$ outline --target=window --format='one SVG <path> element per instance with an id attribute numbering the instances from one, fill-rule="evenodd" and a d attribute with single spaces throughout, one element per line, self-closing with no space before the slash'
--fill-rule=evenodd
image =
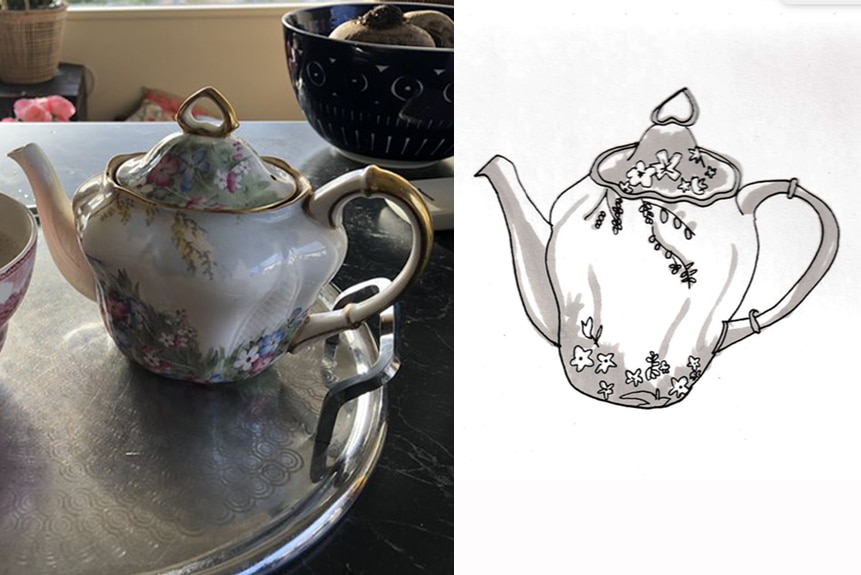
<path id="1" fill-rule="evenodd" d="M 158 6 L 162 7 L 171 6 L 202 6 L 225 5 L 249 5 L 253 4 L 262 5 L 268 5 L 283 4 L 285 0 L 68 0 L 69 6 L 125 6 L 129 7 L 152 6 Z M 290 0 L 291 3 L 312 3 L 317 0 Z"/>

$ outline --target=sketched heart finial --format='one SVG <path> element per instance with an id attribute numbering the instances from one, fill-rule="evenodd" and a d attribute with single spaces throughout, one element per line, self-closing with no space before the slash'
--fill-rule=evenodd
<path id="1" fill-rule="evenodd" d="M 682 88 L 666 99 L 653 110 L 651 117 L 653 124 L 660 125 L 665 125 L 671 123 L 675 123 L 684 126 L 690 126 L 694 124 L 698 116 L 699 111 L 696 102 L 691 93 L 687 88 Z"/>

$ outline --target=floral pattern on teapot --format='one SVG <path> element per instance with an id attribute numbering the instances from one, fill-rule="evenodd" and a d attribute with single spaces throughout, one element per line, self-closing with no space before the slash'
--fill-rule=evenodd
<path id="1" fill-rule="evenodd" d="M 700 358 L 689 354 L 686 365 L 687 371 L 671 375 L 671 365 L 655 351 L 650 351 L 640 364 L 636 362 L 626 365 L 616 345 L 610 350 L 603 352 L 599 340 L 604 326 L 595 329 L 593 317 L 581 322 L 580 336 L 589 342 L 573 346 L 567 364 L 574 369 L 580 380 L 592 380 L 584 385 L 581 381 L 581 389 L 595 397 L 608 402 L 613 395 L 620 401 L 640 407 L 652 407 L 665 406 L 683 399 L 702 375 L 703 366 Z"/>
<path id="2" fill-rule="evenodd" d="M 690 288 L 698 280 L 694 277 L 698 270 L 694 266 L 694 262 L 685 260 L 683 255 L 673 248 L 664 245 L 660 240 L 655 227 L 655 214 L 657 210 L 659 221 L 663 224 L 670 222 L 673 227 L 681 233 L 685 240 L 691 241 L 695 235 L 694 229 L 668 207 L 659 205 L 645 200 L 640 200 L 638 211 L 646 224 L 652 226 L 652 233 L 646 238 L 655 251 L 661 252 L 666 259 L 672 262 L 667 266 L 672 275 L 679 275 L 680 282 Z M 602 197 L 598 205 L 585 216 L 587 220 L 593 221 L 593 228 L 597 230 L 603 227 L 608 211 L 611 215 L 611 224 L 612 234 L 617 235 L 623 231 L 624 201 L 622 197 L 618 196 L 613 200 L 612 205 L 608 197 L 612 192 L 608 189 Z M 607 210 L 602 209 L 605 205 Z"/>
<path id="3" fill-rule="evenodd" d="M 200 275 L 210 280 L 214 279 L 214 265 L 211 247 L 206 240 L 208 232 L 195 218 L 182 211 L 174 211 L 170 228 L 172 243 L 187 267 L 189 274 Z M 118 196 L 111 205 L 102 210 L 99 215 L 101 222 L 117 216 L 122 227 L 128 226 L 139 211 L 144 216 L 142 220 L 145 228 L 149 228 L 152 223 L 161 215 L 158 207 L 151 204 L 145 204 L 142 210 L 134 197 L 124 196 Z"/>
<path id="4" fill-rule="evenodd" d="M 122 184 L 140 195 L 162 203 L 193 209 L 233 208 L 237 209 L 274 203 L 284 198 L 283 183 L 255 164 L 259 159 L 242 140 L 236 139 L 229 141 L 217 140 L 203 136 L 186 137 L 176 141 L 154 158 L 142 158 L 141 162 L 130 161 L 120 171 L 118 178 Z"/>
<path id="5" fill-rule="evenodd" d="M 417 189 L 401 176 L 372 165 L 343 174 L 313 190 L 309 179 L 283 159 L 258 155 L 235 133 L 240 124 L 227 99 L 214 87 L 206 87 L 191 95 L 176 113 L 181 132 L 166 137 L 148 152 L 114 155 L 103 172 L 84 181 L 70 201 L 43 150 L 33 142 L 8 153 L 27 173 L 42 221 L 45 239 L 58 270 L 81 295 L 98 302 L 104 325 L 122 353 L 151 371 L 175 379 L 212 383 L 243 380 L 259 372 L 280 357 L 316 339 L 353 329 L 393 304 L 414 283 L 430 259 L 433 234 L 431 217 Z M 312 311 L 323 289 L 335 276 L 346 258 L 348 240 L 343 217 L 344 205 L 362 196 L 379 197 L 396 203 L 407 217 L 410 229 L 410 254 L 393 279 L 365 298 L 341 309 Z M 211 99 L 222 116 L 216 124 L 195 119 L 191 112 L 200 99 Z"/>
<path id="6" fill-rule="evenodd" d="M 504 212 L 521 300 L 531 322 L 547 340 L 557 347 L 569 383 L 580 392 L 601 401 L 636 408 L 666 407 L 689 397 L 719 352 L 784 318 L 802 302 L 829 270 L 837 251 L 839 231 L 834 214 L 824 202 L 801 186 L 796 178 L 741 183 L 741 171 L 734 161 L 698 144 L 690 128 L 698 118 L 698 108 L 689 90 L 678 90 L 652 112 L 651 125 L 636 142 L 612 148 L 598 155 L 587 174 L 554 200 L 549 214 L 541 213 L 527 193 L 512 162 L 497 154 L 475 175 L 487 177 Z M 756 212 L 772 196 L 782 196 L 807 205 L 818 215 L 821 235 L 816 252 L 800 278 L 786 290 L 778 302 L 761 312 L 746 300 L 762 256 Z M 687 113 L 669 113 L 666 109 L 681 106 Z"/>
<path id="7" fill-rule="evenodd" d="M 275 329 L 262 332 L 256 337 L 226 350 L 222 348 L 200 349 L 197 331 L 191 324 L 184 309 L 158 311 L 143 301 L 125 271 L 120 270 L 101 299 L 102 313 L 106 326 L 119 349 L 152 372 L 171 378 L 214 383 L 245 379 L 262 371 L 285 352 L 292 337 L 306 319 L 307 311 L 297 307 L 284 323 Z"/>

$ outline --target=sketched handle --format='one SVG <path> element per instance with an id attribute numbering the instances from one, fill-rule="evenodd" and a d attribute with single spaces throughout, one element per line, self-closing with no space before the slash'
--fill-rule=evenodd
<path id="1" fill-rule="evenodd" d="M 425 204 L 418 191 L 404 177 L 372 165 L 363 169 L 348 173 L 334 180 L 308 198 L 304 206 L 306 213 L 321 224 L 335 228 L 343 227 L 342 218 L 344 205 L 358 197 L 382 197 L 399 205 L 406 215 L 411 226 L 412 242 L 408 259 L 391 283 L 367 299 L 350 303 L 341 309 L 311 314 L 291 342 L 290 350 L 312 339 L 354 328 L 367 319 L 393 304 L 407 288 L 415 282 L 428 262 L 432 248 L 433 236 L 432 220 Z"/>
<path id="2" fill-rule="evenodd" d="M 742 189 L 736 201 L 743 215 L 754 215 L 757 208 L 768 198 L 776 195 L 785 194 L 790 198 L 798 198 L 806 203 L 817 213 L 821 226 L 820 243 L 812 260 L 802 276 L 776 304 L 762 312 L 755 309 L 750 310 L 747 317 L 725 321 L 720 340 L 715 349 L 716 353 L 776 322 L 788 315 L 802 302 L 824 276 L 833 262 L 838 248 L 839 231 L 836 219 L 830 208 L 820 199 L 799 185 L 797 179 L 768 181 L 751 184 Z"/>

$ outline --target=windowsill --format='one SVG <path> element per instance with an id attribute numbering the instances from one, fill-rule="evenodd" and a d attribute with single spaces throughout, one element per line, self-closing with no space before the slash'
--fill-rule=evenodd
<path id="1" fill-rule="evenodd" d="M 72 20 L 137 19 L 217 18 L 268 17 L 274 16 L 279 17 L 288 11 L 326 2 L 286 2 L 278 3 L 220 5 L 176 5 L 140 6 L 96 5 L 89 6 L 75 5 L 70 6 L 67 13 L 67 19 Z"/>

